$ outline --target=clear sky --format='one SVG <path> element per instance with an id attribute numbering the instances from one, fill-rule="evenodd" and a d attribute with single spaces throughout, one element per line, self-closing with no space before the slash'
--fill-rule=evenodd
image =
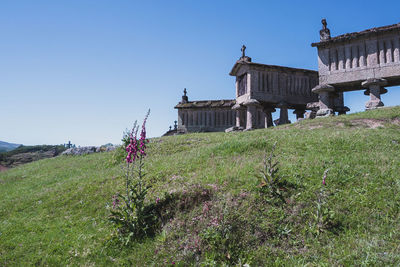
<path id="1" fill-rule="evenodd" d="M 148 108 L 152 110 L 148 122 L 148 136 L 161 136 L 177 118 L 177 112 L 173 107 L 180 101 L 183 88 L 187 87 L 189 100 L 220 99 L 234 99 L 234 78 L 227 74 L 241 54 L 240 49 L 243 43 L 248 47 L 246 51 L 254 62 L 317 70 L 317 50 L 309 45 L 319 40 L 320 20 L 326 17 L 332 36 L 400 22 L 400 1 L 223 1 L 212 0 L 192 1 L 137 1 L 67 0 L 61 1 L 1 0 L 0 5 L 0 140 L 28 145 L 39 144 L 61 144 L 69 140 L 78 145 L 99 145 L 107 143 L 119 143 L 124 129 L 131 127 L 136 118 L 142 120 Z M 364 110 L 364 103 L 369 99 L 360 91 L 345 94 L 345 104 L 351 108 L 352 112 Z M 392 87 L 382 99 L 386 106 L 400 105 L 400 88 Z"/>

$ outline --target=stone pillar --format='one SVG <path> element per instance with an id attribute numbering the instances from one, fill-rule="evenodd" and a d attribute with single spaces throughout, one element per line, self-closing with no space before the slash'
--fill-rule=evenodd
<path id="1" fill-rule="evenodd" d="M 282 102 L 280 105 L 280 112 L 279 125 L 288 124 L 289 122 L 288 116 L 288 112 L 287 103 Z"/>
<path id="2" fill-rule="evenodd" d="M 241 117 L 240 119 L 241 114 L 241 110 L 239 109 L 237 109 L 236 112 L 236 125 L 237 127 L 241 127 L 242 126 L 241 121 Z"/>
<path id="3" fill-rule="evenodd" d="M 334 115 L 333 106 L 332 93 L 335 92 L 335 88 L 332 86 L 328 84 L 323 84 L 317 86 L 312 89 L 312 92 L 318 94 L 319 96 L 319 110 L 318 110 L 316 115 L 317 117 L 332 116 Z"/>
<path id="4" fill-rule="evenodd" d="M 255 118 L 256 120 L 256 106 L 250 105 L 248 106 L 247 107 L 247 119 L 246 130 L 250 130 L 255 128 L 256 123 Z"/>
<path id="5" fill-rule="evenodd" d="M 247 113 L 246 130 L 250 130 L 256 128 L 257 125 L 256 120 L 257 107 L 261 105 L 260 104 L 257 100 L 253 99 L 248 99 L 242 104 L 245 105 L 247 108 Z"/>
<path id="6" fill-rule="evenodd" d="M 293 112 L 293 114 L 296 114 L 296 120 L 299 121 L 297 120 L 302 119 L 304 118 L 305 110 L 306 109 L 295 109 Z"/>
<path id="7" fill-rule="evenodd" d="M 239 104 L 235 104 L 232 108 L 234 111 L 235 109 L 235 126 L 238 127 L 245 127 L 243 120 L 243 112 L 244 112 L 246 108 L 243 106 Z"/>
<path id="8" fill-rule="evenodd" d="M 267 128 L 265 123 L 266 119 L 266 115 L 264 111 L 262 110 L 260 110 L 260 114 L 261 118 L 259 120 L 260 125 L 258 126 L 261 128 Z"/>
<path id="9" fill-rule="evenodd" d="M 265 115 L 265 119 L 264 126 L 265 128 L 272 127 L 274 126 L 272 116 L 272 112 L 275 112 L 276 110 L 275 108 L 271 107 L 267 107 L 266 109 L 265 107 L 263 111 Z"/>
<path id="10" fill-rule="evenodd" d="M 374 109 L 384 106 L 383 102 L 381 100 L 381 94 L 383 94 L 387 92 L 387 91 L 384 87 L 387 83 L 388 82 L 384 79 L 380 79 L 372 78 L 371 79 L 367 79 L 367 81 L 362 82 L 362 87 L 367 88 L 367 90 L 363 93 L 370 96 L 370 100 L 366 102 L 365 106 L 367 110 Z"/>

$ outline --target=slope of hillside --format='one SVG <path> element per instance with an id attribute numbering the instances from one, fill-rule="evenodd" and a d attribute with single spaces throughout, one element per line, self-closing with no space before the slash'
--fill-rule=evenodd
<path id="1" fill-rule="evenodd" d="M 113 153 L 104 153 L 81 156 L 63 156 L 37 161 L 0 173 L 0 266 L 33 265 L 164 265 L 202 264 L 206 266 L 248 264 L 252 266 L 311 265 L 400 265 L 400 107 L 394 107 L 343 116 L 304 121 L 290 125 L 239 133 L 206 133 L 156 138 L 150 141 L 146 165 L 147 177 L 153 184 L 147 204 L 154 204 L 166 215 L 156 236 L 128 247 L 121 247 L 112 236 L 112 226 L 107 220 L 108 212 L 105 207 L 115 192 L 124 190 L 121 166 L 111 164 Z M 286 182 L 281 187 L 281 199 L 261 192 L 257 175 L 262 168 L 264 154 L 270 152 L 276 141 L 275 158 L 279 163 L 278 175 Z M 321 184 L 326 171 L 326 186 Z"/>
<path id="2" fill-rule="evenodd" d="M 2 141 L 0 141 L 0 152 L 5 152 L 10 151 L 18 147 L 19 146 L 21 145 L 17 144 L 9 143 Z"/>
<path id="3" fill-rule="evenodd" d="M 17 166 L 28 163 L 34 161 L 54 157 L 60 154 L 67 149 L 61 145 L 47 145 L 25 146 L 20 146 L 10 151 L 0 153 L 0 165 L 9 168 Z"/>

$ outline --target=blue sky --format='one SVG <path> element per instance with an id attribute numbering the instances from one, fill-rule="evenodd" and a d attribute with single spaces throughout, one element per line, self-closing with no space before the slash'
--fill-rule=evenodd
<path id="1" fill-rule="evenodd" d="M 148 122 L 148 135 L 161 136 L 177 117 L 177 111 L 173 108 L 180 100 L 183 88 L 187 87 L 189 100 L 234 99 L 234 78 L 227 74 L 239 56 L 242 44 L 247 45 L 247 53 L 255 62 L 317 70 L 317 51 L 309 45 L 319 40 L 320 20 L 326 17 L 332 36 L 400 22 L 400 1 L 387 1 L 380 3 L 373 1 L 185 1 L 83 1 L 14 1 L 1 0 L 0 5 L 0 74 L 0 140 L 28 145 L 37 144 L 61 144 L 69 140 L 78 145 L 99 145 L 110 142 L 119 143 L 124 129 L 130 127 L 136 119 L 142 120 L 148 108 L 152 110 Z M 345 94 L 345 103 L 353 111 L 362 111 L 368 98 L 359 91 Z M 382 99 L 386 106 L 400 105 L 400 88 L 392 87 Z"/>

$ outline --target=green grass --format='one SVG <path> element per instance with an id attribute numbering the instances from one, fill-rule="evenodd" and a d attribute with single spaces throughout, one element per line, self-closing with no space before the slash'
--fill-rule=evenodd
<path id="1" fill-rule="evenodd" d="M 147 177 L 153 184 L 148 201 L 153 203 L 160 196 L 162 205 L 169 196 L 174 198 L 173 204 L 165 205 L 165 212 L 170 212 L 170 220 L 166 221 L 157 236 L 134 244 L 130 247 L 120 247 L 113 237 L 113 226 L 107 221 L 108 212 L 105 207 L 115 192 L 124 190 L 121 166 L 111 165 L 113 153 L 103 153 L 84 156 L 62 156 L 35 162 L 0 173 L 0 266 L 43 265 L 138 265 L 167 265 L 174 261 L 177 265 L 194 264 L 213 265 L 247 263 L 251 265 L 319 265 L 400 265 L 400 107 L 394 107 L 343 116 L 310 120 L 290 125 L 239 133 L 202 133 L 151 139 L 146 162 Z M 260 181 L 256 176 L 261 169 L 264 154 L 269 151 L 276 141 L 276 159 L 279 163 L 279 174 L 291 185 L 285 192 L 285 202 L 278 202 L 262 194 L 258 187 Z M 331 224 L 316 232 L 315 219 L 317 195 L 321 189 L 322 174 L 329 167 L 326 190 L 330 193 L 325 207 L 334 213 Z M 219 226 L 209 225 L 217 216 Z"/>

